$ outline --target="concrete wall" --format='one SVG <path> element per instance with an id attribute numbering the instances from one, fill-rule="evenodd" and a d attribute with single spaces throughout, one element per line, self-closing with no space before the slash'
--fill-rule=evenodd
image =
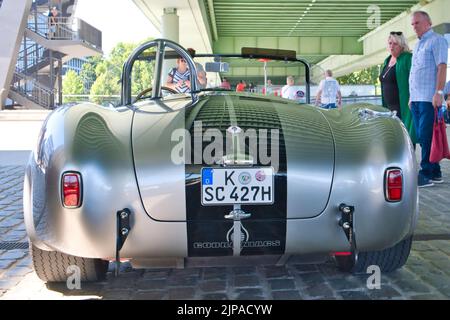
<path id="1" fill-rule="evenodd" d="M 15 0 L 4 0 L 0 9 L 0 37 L 1 41 L 0 50 L 0 104 L 3 106 L 8 94 L 9 89 L 17 59 L 17 54 L 19 50 L 21 41 L 32 3 L 32 0 L 23 0 L 19 1 Z"/>

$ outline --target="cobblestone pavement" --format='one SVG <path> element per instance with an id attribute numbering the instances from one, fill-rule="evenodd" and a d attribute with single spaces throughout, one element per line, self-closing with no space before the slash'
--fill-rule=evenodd
<path id="1" fill-rule="evenodd" d="M 1 250 L 8 244 L 25 244 L 27 240 L 22 216 L 23 166 L 0 166 L 0 249 L 0 299 L 219 299 L 393 299 L 450 299 L 450 161 L 443 161 L 443 172 L 446 182 L 420 191 L 420 217 L 411 254 L 405 268 L 381 277 L 381 289 L 368 290 L 366 284 L 369 275 L 355 276 L 338 272 L 330 258 L 320 258 L 308 262 L 292 257 L 285 266 L 265 265 L 256 265 L 233 267 L 198 267 L 183 269 L 158 269 L 134 270 L 127 264 L 123 264 L 121 276 L 116 279 L 112 273 L 112 263 L 106 281 L 95 284 L 82 284 L 81 290 L 69 290 L 64 286 L 53 285 L 49 286 L 40 281 L 32 270 L 30 257 L 26 248 Z"/>

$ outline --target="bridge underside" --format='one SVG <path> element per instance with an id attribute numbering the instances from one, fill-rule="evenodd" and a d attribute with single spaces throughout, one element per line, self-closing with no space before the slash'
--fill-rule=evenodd
<path id="1" fill-rule="evenodd" d="M 448 20 L 447 12 L 450 5 L 450 0 L 404 0 L 400 1 L 384 0 L 376 1 L 364 0 L 262 0 L 257 2 L 240 0 L 133 0 L 158 29 L 162 28 L 161 18 L 164 8 L 175 7 L 180 18 L 179 39 L 181 44 L 187 47 L 195 47 L 198 51 L 220 53 L 239 53 L 242 46 L 296 50 L 299 57 L 306 59 L 313 65 L 317 65 L 312 76 L 318 78 L 323 69 L 332 69 L 339 76 L 381 63 L 386 55 L 386 40 L 390 30 L 402 31 L 406 34 L 411 46 L 417 41 L 410 25 L 410 13 L 415 10 L 424 10 L 430 13 L 437 31 L 444 33 L 449 32 L 446 24 Z M 251 75 L 249 69 L 245 74 Z"/>

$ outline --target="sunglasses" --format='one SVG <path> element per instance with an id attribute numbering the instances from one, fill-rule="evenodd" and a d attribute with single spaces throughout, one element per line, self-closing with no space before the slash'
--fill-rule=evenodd
<path id="1" fill-rule="evenodd" d="M 404 33 L 400 32 L 393 31 L 389 33 L 392 35 L 395 35 L 400 36 Z"/>

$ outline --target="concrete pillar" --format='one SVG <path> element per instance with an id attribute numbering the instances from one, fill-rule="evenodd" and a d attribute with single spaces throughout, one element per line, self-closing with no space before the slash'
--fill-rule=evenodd
<path id="1" fill-rule="evenodd" d="M 170 40 L 179 43 L 179 18 L 177 14 L 177 8 L 164 8 L 164 14 L 162 17 L 162 38 Z M 163 87 L 165 85 L 167 76 L 172 68 L 176 67 L 176 60 L 165 60 L 163 67 L 162 75 L 161 79 Z"/>
<path id="2" fill-rule="evenodd" d="M 3 106 L 8 94 L 9 88 L 12 80 L 15 67 L 17 60 L 17 56 L 25 27 L 27 22 L 27 18 L 30 12 L 32 0 L 16 1 L 18 0 L 3 0 L 2 6 L 0 8 L 0 37 L 1 41 L 0 50 L 0 105 Z"/>
<path id="3" fill-rule="evenodd" d="M 164 14 L 162 17 L 162 38 L 168 39 L 174 41 L 178 43 L 179 41 L 179 18 L 177 14 L 177 9 L 175 8 L 164 8 Z"/>

